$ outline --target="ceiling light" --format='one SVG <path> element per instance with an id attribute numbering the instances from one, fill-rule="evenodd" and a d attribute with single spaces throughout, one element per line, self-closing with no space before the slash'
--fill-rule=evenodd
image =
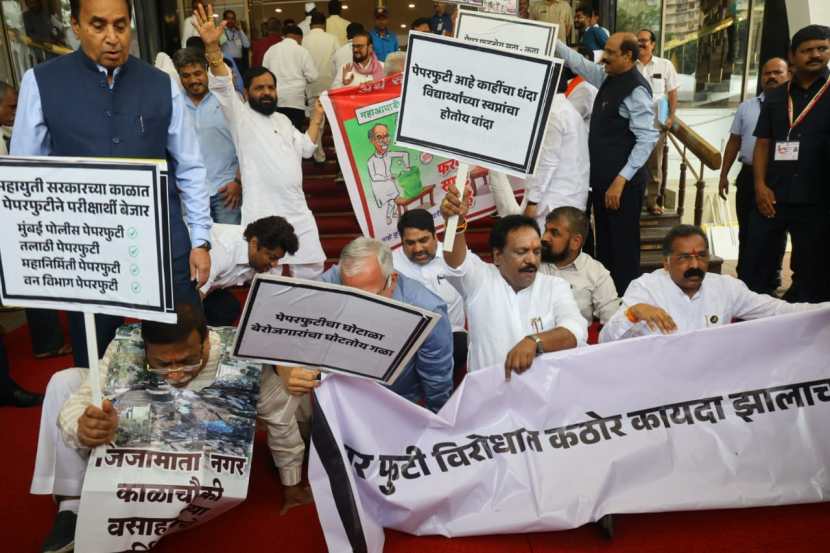
<path id="1" fill-rule="evenodd" d="M 277 13 L 281 13 L 283 12 L 282 8 L 276 8 L 275 11 Z"/>
<path id="2" fill-rule="evenodd" d="M 402 24 L 399 26 L 403 29 L 404 29 L 408 26 L 406 24 Z"/>
<path id="3" fill-rule="evenodd" d="M 417 6 L 413 3 L 408 4 L 408 6 L 411 10 L 412 9 L 416 7 Z"/>

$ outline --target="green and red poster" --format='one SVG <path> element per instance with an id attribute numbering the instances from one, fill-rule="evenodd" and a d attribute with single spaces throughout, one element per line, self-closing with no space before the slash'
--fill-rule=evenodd
<path id="1" fill-rule="evenodd" d="M 457 165 L 457 161 L 408 148 L 398 147 L 394 142 L 403 75 L 397 74 L 381 80 L 328 91 L 320 97 L 331 125 L 338 159 L 356 217 L 364 235 L 380 239 L 394 248 L 401 242 L 396 227 L 401 214 L 411 209 L 424 208 L 432 212 L 438 232 L 443 231 L 443 220 L 438 209 L 447 189 L 454 184 Z M 488 215 L 495 210 L 487 169 L 473 168 L 470 175 L 473 192 L 472 205 L 468 219 L 473 220 Z"/>

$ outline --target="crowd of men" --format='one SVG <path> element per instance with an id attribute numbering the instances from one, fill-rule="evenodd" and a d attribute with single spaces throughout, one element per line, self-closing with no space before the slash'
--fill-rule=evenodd
<path id="1" fill-rule="evenodd" d="M 131 19 L 129 0 L 72 0 L 72 24 L 81 48 L 26 72 L 19 92 L 0 85 L 0 115 L 6 151 L 13 155 L 164 158 L 176 163 L 169 199 L 177 324 L 145 322 L 129 337 L 145 351 L 146 369 L 173 386 L 199 390 L 214 380 L 219 357 L 231 347 L 224 329 L 236 323 L 242 308 L 230 288 L 248 285 L 256 273 L 285 270 L 291 276 L 345 285 L 432 311 L 441 317 L 391 389 L 403 397 L 437 412 L 453 393 L 455 373 L 502 365 L 506 378 L 529 369 L 538 355 L 586 345 L 592 324 L 603 342 L 656 333 L 685 332 L 750 319 L 820 308 L 829 298 L 826 259 L 815 251 L 829 236 L 826 186 L 821 187 L 821 155 L 830 153 L 829 28 L 812 24 L 793 35 L 788 59 L 774 58 L 762 67 L 763 94 L 740 105 L 727 147 L 720 191 L 727 194 L 729 169 L 739 154 L 742 165 L 737 187 L 742 239 L 738 279 L 708 272 L 711 253 L 706 233 L 696 226 L 678 224 L 662 240 L 663 268 L 640 275 L 640 209 L 659 214 L 661 148 L 677 117 L 678 81 L 672 62 L 653 55 L 657 39 L 651 29 L 610 34 L 600 25 L 598 12 L 556 0 L 530 4 L 529 16 L 560 24 L 556 51 L 568 70 L 554 99 L 537 173 L 525 180 L 525 197 L 520 205 L 505 174 L 489 173 L 499 216 L 490 233 L 491 264 L 469 249 L 466 234 L 470 187 L 460 193 L 451 187 L 440 206 L 442 218 L 460 217 L 452 250 L 441 252 L 433 214 L 423 209 L 408 210 L 397 222 L 402 246 L 394 251 L 374 238 L 358 237 L 344 248 L 338 264 L 324 272 L 325 253 L 303 189 L 303 158 L 323 162 L 324 111 L 318 97 L 327 89 L 378 80 L 403 68 L 398 38 L 388 27 L 388 10 L 376 9 L 373 29 L 343 19 L 339 0 L 328 1 L 328 16 L 310 1 L 303 22 L 267 20 L 262 37 L 251 42 L 229 9 L 219 19 L 203 0 L 195 0 L 169 75 L 129 55 Z M 4 405 L 43 405 L 36 466 L 31 492 L 55 496 L 59 511 L 43 552 L 71 551 L 89 449 L 113 440 L 119 417 L 110 400 L 92 406 L 82 318 L 70 316 L 71 350 L 65 343 L 55 311 L 28 310 L 35 355 L 74 354 L 76 368 L 56 372 L 42 397 L 22 389 L 9 378 L 5 349 L 0 349 L 0 376 Z M 301 483 L 304 443 L 298 424 L 311 391 L 320 384 L 320 370 L 304 367 L 263 367 L 262 390 L 257 409 L 285 490 L 284 509 L 312 500 Z M 120 317 L 96 317 L 102 380 L 118 361 Z M 788 232 L 793 240 L 794 283 L 786 301 L 773 297 Z M 433 16 L 414 21 L 411 29 L 450 35 L 454 22 L 445 5 L 437 2 Z M 136 137 L 131 118 L 112 115 L 141 109 L 148 126 Z"/>

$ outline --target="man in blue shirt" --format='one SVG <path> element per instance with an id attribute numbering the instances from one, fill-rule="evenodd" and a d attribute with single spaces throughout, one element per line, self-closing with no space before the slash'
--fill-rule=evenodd
<path id="1" fill-rule="evenodd" d="M 205 174 L 196 133 L 186 122 L 187 115 L 182 92 L 168 75 L 129 55 L 131 39 L 131 2 L 127 0 L 78 0 L 71 3 L 71 24 L 81 43 L 80 50 L 53 59 L 26 72 L 22 81 L 11 147 L 11 155 L 34 156 L 105 157 L 165 159 L 175 164 L 175 175 L 170 175 L 169 202 L 174 293 L 177 302 L 200 303 L 192 280 L 202 286 L 210 274 L 209 238 L 211 226 L 208 191 L 204 184 Z M 83 316 L 74 311 L 69 317 L 76 366 L 88 366 Z M 96 324 L 99 351 L 104 352 L 121 322 L 121 318 L 99 315 Z M 185 226 L 182 204 L 189 228 Z"/>
<path id="2" fill-rule="evenodd" d="M 321 276 L 321 281 L 349 286 L 441 314 L 441 318 L 390 389 L 413 402 L 423 402 L 428 409 L 436 413 L 451 396 L 453 387 L 453 335 L 446 304 L 443 300 L 418 282 L 394 271 L 391 249 L 380 241 L 360 236 L 347 245 L 342 251 L 339 265 L 332 268 Z M 278 371 L 288 392 L 294 395 L 301 395 L 316 387 L 319 371 L 298 367 L 278 367 Z"/>
<path id="3" fill-rule="evenodd" d="M 574 27 L 581 32 L 581 44 L 592 51 L 603 50 L 608 39 L 608 33 L 604 28 L 599 25 L 600 14 L 598 8 L 590 6 L 583 5 L 577 7 L 574 12 Z"/>
<path id="4" fill-rule="evenodd" d="M 429 22 L 431 32 L 440 35 L 451 36 L 453 29 L 452 20 L 451 16 L 447 13 L 447 5 L 443 2 L 439 2 L 434 4 L 434 13 Z"/>
<path id="5" fill-rule="evenodd" d="M 607 40 L 604 50 L 602 64 L 593 63 L 558 40 L 555 55 L 563 59 L 571 70 L 599 89 L 593 107 L 589 137 L 589 152 L 591 164 L 590 179 L 596 227 L 596 257 L 610 271 L 617 290 L 623 295 L 629 282 L 640 275 L 640 216 L 646 172 L 644 167 L 660 134 L 654 126 L 654 113 L 651 88 L 635 66 L 640 51 L 636 36 L 630 33 L 616 33 Z"/>
<path id="6" fill-rule="evenodd" d="M 206 181 L 210 195 L 210 207 L 211 217 L 214 223 L 239 225 L 241 221 L 240 205 L 242 198 L 238 161 L 233 141 L 218 100 L 208 89 L 207 61 L 202 51 L 186 48 L 176 52 L 173 57 L 173 62 L 178 72 L 186 95 L 185 102 L 199 138 L 200 147 L 206 171 Z"/>
<path id="7" fill-rule="evenodd" d="M 388 54 L 399 50 L 398 38 L 394 33 L 388 30 L 389 17 L 387 8 L 379 8 L 375 10 L 375 28 L 370 33 L 374 51 L 379 61 L 384 62 Z"/>

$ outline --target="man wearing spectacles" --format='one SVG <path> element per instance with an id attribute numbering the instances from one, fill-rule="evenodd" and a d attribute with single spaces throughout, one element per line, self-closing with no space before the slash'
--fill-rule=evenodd
<path id="1" fill-rule="evenodd" d="M 388 246 L 375 239 L 359 237 L 348 244 L 342 251 L 339 264 L 322 275 L 321 280 L 334 284 L 341 284 L 428 310 L 441 315 L 437 324 L 390 389 L 396 393 L 416 403 L 423 402 L 428 409 L 436 413 L 449 398 L 452 392 L 453 360 L 453 335 L 446 304 L 439 296 L 430 291 L 419 282 L 394 271 L 392 253 Z M 300 367 L 281 366 L 277 368 L 287 392 L 296 396 L 303 396 L 319 385 L 319 370 Z"/>
<path id="2" fill-rule="evenodd" d="M 121 326 L 100 362 L 101 384 L 105 399 L 101 407 L 92 404 L 92 390 L 85 370 L 76 368 L 56 372 L 48 384 L 42 411 L 36 464 L 30 493 L 53 495 L 59 507 L 54 526 L 43 547 L 44 552 L 71 551 L 81 494 L 90 449 L 114 442 L 119 424 L 118 399 L 120 390 L 129 390 L 132 383 L 143 382 L 162 388 L 168 385 L 198 392 L 214 384 L 221 374 L 257 370 L 259 366 L 235 358 L 232 354 L 235 331 L 232 327 L 209 328 L 201 312 L 186 303 L 177 307 L 177 323 L 171 324 L 145 321 L 140 325 Z M 285 487 L 284 507 L 311 502 L 310 491 L 300 484 L 304 447 L 295 419 L 293 426 L 283 423 L 282 412 L 290 400 L 273 369 L 263 367 L 257 407 L 258 417 L 266 424 L 269 446 Z"/>
<path id="3" fill-rule="evenodd" d="M 710 257 L 708 240 L 704 232 L 698 227 L 690 225 L 677 225 L 669 231 L 663 241 L 662 251 L 664 258 L 663 268 L 643 275 L 631 282 L 623 298 L 623 304 L 600 333 L 600 343 L 631 337 L 659 333 L 684 332 L 728 324 L 737 319 L 747 320 L 817 309 L 830 304 L 789 303 L 771 296 L 750 291 L 742 281 L 730 276 L 707 273 Z"/>

